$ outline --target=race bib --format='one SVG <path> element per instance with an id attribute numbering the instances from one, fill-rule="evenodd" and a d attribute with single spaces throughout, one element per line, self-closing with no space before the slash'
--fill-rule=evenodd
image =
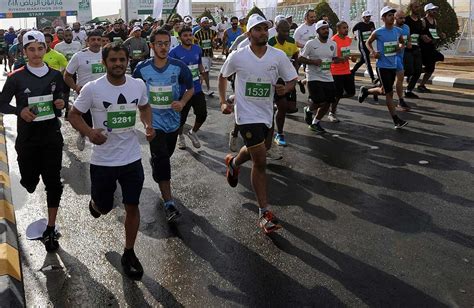
<path id="1" fill-rule="evenodd" d="M 290 37 L 292 37 L 293 39 L 294 35 L 295 29 L 290 29 L 289 33 Z"/>
<path id="2" fill-rule="evenodd" d="M 320 67 L 322 71 L 326 71 L 330 70 L 331 64 L 332 64 L 332 60 L 324 59 L 323 59 Z"/>
<path id="3" fill-rule="evenodd" d="M 201 44 L 202 49 L 211 49 L 212 47 L 211 40 L 203 40 Z"/>
<path id="4" fill-rule="evenodd" d="M 368 39 L 370 36 L 372 32 L 373 31 L 364 31 L 366 32 L 362 32 L 362 37 L 363 41 L 369 40 Z"/>
<path id="5" fill-rule="evenodd" d="M 384 48 L 383 46 L 384 54 L 384 55 L 388 57 L 391 56 L 395 56 L 396 54 L 396 50 L 398 42 L 384 42 Z"/>
<path id="6" fill-rule="evenodd" d="M 133 50 L 132 53 L 132 58 L 135 59 L 140 59 L 142 55 L 142 51 L 140 50 Z"/>
<path id="7" fill-rule="evenodd" d="M 0 42 L 0 48 L 5 48 L 6 46 L 6 42 L 4 41 L 2 42 Z"/>
<path id="8" fill-rule="evenodd" d="M 51 93 L 50 95 L 31 97 L 28 98 L 28 104 L 30 108 L 30 110 L 32 109 L 36 109 L 37 113 L 34 122 L 38 122 L 48 120 L 56 117 L 55 116 L 53 106 L 53 96 Z"/>
<path id="9" fill-rule="evenodd" d="M 106 69 L 104 65 L 101 63 L 93 63 L 92 65 L 91 63 L 92 74 L 102 74 L 106 73 Z"/>
<path id="10" fill-rule="evenodd" d="M 351 52 L 350 47 L 341 47 L 341 55 L 342 57 L 346 57 L 350 56 Z"/>
<path id="11" fill-rule="evenodd" d="M 437 29 L 429 28 L 429 31 L 433 39 L 438 40 L 436 39 L 440 39 L 440 38 L 437 32 Z"/>
<path id="12" fill-rule="evenodd" d="M 405 43 L 406 45 L 408 38 L 408 36 L 406 35 L 404 35 L 402 36 Z"/>
<path id="13" fill-rule="evenodd" d="M 108 107 L 107 112 L 107 123 L 108 131 L 112 133 L 121 133 L 133 130 L 135 126 L 136 120 L 136 104 L 113 104 Z"/>
<path id="14" fill-rule="evenodd" d="M 113 43 L 121 43 L 124 41 L 120 38 L 122 37 L 114 37 L 113 39 Z"/>
<path id="15" fill-rule="evenodd" d="M 308 39 L 308 41 L 314 39 L 316 37 L 314 36 L 310 36 Z"/>
<path id="16" fill-rule="evenodd" d="M 245 84 L 245 96 L 252 99 L 253 100 L 261 100 L 268 101 L 271 96 L 272 88 L 272 83 L 267 80 L 260 78 L 249 78 Z"/>
<path id="17" fill-rule="evenodd" d="M 195 65 L 188 65 L 188 67 L 190 70 L 192 74 L 193 81 L 195 81 L 199 80 L 199 69 L 198 64 L 193 64 Z"/>
<path id="18" fill-rule="evenodd" d="M 152 108 L 161 109 L 169 109 L 171 108 L 171 104 L 173 101 L 173 93 L 172 86 L 150 86 L 149 100 Z"/>
<path id="19" fill-rule="evenodd" d="M 411 34 L 411 44 L 414 46 L 418 46 L 419 34 Z"/>
<path id="20" fill-rule="evenodd" d="M 71 59 L 74 54 L 68 53 L 70 54 L 66 54 L 65 56 L 68 61 Z"/>

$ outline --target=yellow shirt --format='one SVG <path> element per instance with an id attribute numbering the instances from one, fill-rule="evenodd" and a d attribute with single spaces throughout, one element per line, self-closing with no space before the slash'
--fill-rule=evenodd
<path id="1" fill-rule="evenodd" d="M 283 51 L 287 56 L 287 57 L 291 59 L 294 55 L 299 50 L 294 39 L 290 37 L 282 44 L 279 43 L 276 36 L 270 38 L 268 42 L 269 45 L 273 47 Z"/>
<path id="2" fill-rule="evenodd" d="M 62 54 L 53 49 L 52 49 L 44 55 L 43 60 L 50 68 L 60 71 L 64 70 L 67 66 L 68 62 L 65 56 Z"/>

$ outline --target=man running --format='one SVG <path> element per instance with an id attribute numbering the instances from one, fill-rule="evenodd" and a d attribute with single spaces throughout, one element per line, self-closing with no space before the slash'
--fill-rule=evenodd
<path id="1" fill-rule="evenodd" d="M 403 94 L 404 94 L 403 90 L 404 74 L 405 76 L 404 69 L 404 55 L 405 47 L 397 54 L 397 65 L 396 86 L 396 90 L 398 98 L 399 103 L 398 104 L 398 108 L 403 111 L 408 111 L 412 108 L 405 102 Z M 405 23 L 405 14 L 402 10 L 398 10 L 395 14 L 395 25 L 402 30 L 402 35 L 404 42 L 407 47 L 411 47 L 410 29 Z"/>
<path id="2" fill-rule="evenodd" d="M 139 202 L 144 180 L 144 173 L 141 161 L 141 149 L 135 129 L 137 107 L 140 113 L 140 119 L 144 125 L 147 140 L 151 140 L 154 136 L 154 131 L 151 124 L 151 109 L 149 104 L 145 85 L 142 80 L 138 80 L 125 75 L 128 63 L 128 50 L 122 46 L 107 45 L 103 51 L 103 62 L 107 69 L 107 75 L 85 84 L 70 113 L 69 118 L 71 125 L 83 135 L 87 136 L 93 144 L 90 167 L 91 191 L 91 199 L 89 203 L 89 210 L 94 219 L 108 213 L 113 209 L 114 201 L 114 195 L 118 180 L 122 191 L 122 202 L 125 208 L 125 246 L 121 261 L 122 266 L 126 275 L 133 279 L 140 279 L 143 274 L 143 268 L 134 251 L 134 246 L 140 222 Z M 92 112 L 93 126 L 87 125 L 81 115 L 90 110 Z"/>
<path id="3" fill-rule="evenodd" d="M 224 32 L 223 37 L 223 43 L 224 53 L 227 57 L 229 53 L 229 49 L 237 38 L 238 37 L 243 34 L 243 33 L 242 29 L 238 26 L 238 18 L 234 16 L 235 17 L 231 17 L 231 27 L 226 29 Z"/>
<path id="4" fill-rule="evenodd" d="M 74 22 L 73 25 L 73 33 L 72 31 L 73 37 L 73 41 L 76 41 L 80 43 L 82 47 L 86 47 L 86 45 L 87 35 L 85 31 L 81 29 L 81 25 L 80 22 Z"/>
<path id="5" fill-rule="evenodd" d="M 150 143 L 152 174 L 154 180 L 158 183 L 164 203 L 164 208 L 168 222 L 174 221 L 180 214 L 171 193 L 171 170 L 170 159 L 175 149 L 178 135 L 178 130 L 181 124 L 180 113 L 192 97 L 194 93 L 193 86 L 193 78 L 190 70 L 184 63 L 168 56 L 171 42 L 171 36 L 167 30 L 154 30 L 150 37 L 150 46 L 156 56 L 139 64 L 132 75 L 146 82 L 149 99 L 153 112 L 153 127 L 156 132 L 156 137 Z M 182 88 L 187 90 L 181 93 Z"/>
<path id="6" fill-rule="evenodd" d="M 308 89 L 311 100 L 310 106 L 304 106 L 304 112 L 305 122 L 309 125 L 309 129 L 319 134 L 327 132 L 321 125 L 321 120 L 327 112 L 331 104 L 335 104 L 336 100 L 336 90 L 333 77 L 331 73 L 331 64 L 335 61 L 339 62 L 337 55 L 337 46 L 335 42 L 329 39 L 329 23 L 323 20 L 319 20 L 316 25 L 317 38 L 308 41 L 302 50 L 300 56 L 300 62 L 306 64 L 306 78 L 308 81 Z"/>
<path id="7" fill-rule="evenodd" d="M 121 27 L 122 25 L 120 21 L 118 20 L 114 22 L 112 31 L 108 33 L 108 35 L 110 42 L 119 43 L 123 43 L 127 38 L 127 34 L 123 31 Z"/>
<path id="8" fill-rule="evenodd" d="M 12 71 L 12 67 L 14 62 L 14 58 L 10 55 L 9 51 L 10 49 L 14 44 L 15 39 L 17 39 L 17 35 L 13 27 L 11 25 L 8 30 L 5 34 L 5 40 L 7 44 L 7 49 L 8 63 L 10 73 Z"/>
<path id="9" fill-rule="evenodd" d="M 15 146 L 21 178 L 20 183 L 30 194 L 35 191 L 41 177 L 45 186 L 46 194 L 46 202 L 48 209 L 48 221 L 47 228 L 43 234 L 43 241 L 47 252 L 51 252 L 59 249 L 58 235 L 55 229 L 56 219 L 63 190 L 60 173 L 62 164 L 63 138 L 60 129 L 60 121 L 61 111 L 64 107 L 64 102 L 62 98 L 64 84 L 61 73 L 48 67 L 42 60 L 47 48 L 44 36 L 40 31 L 29 31 L 22 38 L 24 53 L 29 59 L 27 64 L 9 75 L 0 96 L 0 113 L 17 114 L 17 135 Z M 9 105 L 14 96 L 16 100 L 16 107 Z"/>
<path id="10" fill-rule="evenodd" d="M 227 168 L 227 181 L 231 187 L 237 187 L 240 166 L 251 159 L 252 162 L 251 181 L 257 200 L 259 208 L 259 216 L 258 223 L 265 233 L 269 233 L 281 227 L 277 219 L 268 208 L 267 195 L 266 164 L 266 154 L 267 150 L 265 143 L 273 122 L 273 96 L 275 91 L 280 97 L 294 90 L 297 78 L 297 74 L 293 66 L 284 53 L 272 47 L 267 45 L 268 37 L 268 29 L 272 24 L 257 14 L 252 14 L 249 19 L 247 26 L 247 30 L 250 41 L 250 45 L 231 53 L 222 67 L 219 79 L 219 94 L 222 113 L 232 113 L 232 108 L 226 101 L 227 78 L 235 73 L 236 80 L 235 119 L 245 144 L 240 150 L 237 156 L 227 155 L 225 161 Z M 278 78 L 282 78 L 285 82 L 285 86 L 277 83 Z"/>
<path id="11" fill-rule="evenodd" d="M 310 9 L 305 12 L 304 18 L 304 23 L 297 28 L 294 33 L 294 38 L 298 47 L 303 48 L 308 41 L 316 37 L 316 31 L 315 27 L 316 19 L 316 14 L 314 9 Z"/>
<path id="12" fill-rule="evenodd" d="M 64 79 L 67 85 L 78 94 L 80 94 L 81 89 L 87 82 L 95 80 L 103 76 L 106 71 L 102 61 L 101 48 L 101 32 L 97 30 L 87 33 L 87 42 L 88 48 L 83 49 L 82 51 L 75 54 L 73 56 L 69 62 L 64 75 Z M 76 146 L 79 151 L 83 151 L 85 147 L 85 137 L 80 130 L 76 142 Z M 92 120 L 90 112 L 86 110 L 86 111 L 83 115 L 84 119 L 89 126 L 92 127 Z M 76 73 L 77 75 L 77 81 L 73 78 Z"/>
<path id="13" fill-rule="evenodd" d="M 348 35 L 350 29 L 346 21 L 341 21 L 336 24 L 337 32 L 331 39 L 337 44 L 337 57 L 342 61 L 331 63 L 331 73 L 333 76 L 334 82 L 336 89 L 336 100 L 331 104 L 328 119 L 332 122 L 340 122 L 336 115 L 337 111 L 337 106 L 341 98 L 349 98 L 355 96 L 355 85 L 354 76 L 352 73 L 351 74 L 349 60 L 354 57 L 351 57 L 350 47 L 352 43 L 352 39 Z"/>
<path id="14" fill-rule="evenodd" d="M 202 91 L 199 75 L 204 71 L 202 64 L 202 51 L 198 45 L 193 44 L 193 40 L 192 29 L 185 27 L 180 31 L 179 36 L 181 44 L 170 51 L 169 56 L 185 63 L 191 71 L 194 84 L 194 94 L 185 106 L 181 112 L 181 118 L 180 127 L 178 131 L 178 149 L 186 149 L 186 143 L 183 134 L 183 129 L 187 119 L 191 106 L 196 117 L 193 128 L 190 130 L 185 132 L 190 139 L 194 147 L 197 148 L 201 147 L 197 133 L 207 118 L 207 111 L 205 95 Z M 182 87 L 181 91 L 181 95 L 183 95 L 186 89 Z"/>
<path id="15" fill-rule="evenodd" d="M 148 58 L 149 54 L 149 48 L 147 43 L 145 39 L 141 37 L 141 33 L 142 29 L 138 26 L 135 26 L 132 30 L 129 38 L 124 41 L 123 45 L 128 49 L 131 58 L 130 63 L 130 68 L 132 72 L 133 72 L 137 64 L 142 61 Z"/>
<path id="16" fill-rule="evenodd" d="M 359 60 L 351 70 L 353 76 L 361 66 L 365 63 L 367 67 L 367 70 L 371 79 L 374 84 L 376 83 L 376 79 L 374 75 L 370 60 L 370 55 L 369 51 L 366 46 L 366 42 L 367 40 L 375 29 L 375 24 L 371 21 L 371 11 L 364 11 L 362 15 L 363 20 L 355 25 L 352 30 L 353 34 L 357 31 L 358 48 L 361 55 Z"/>
<path id="17" fill-rule="evenodd" d="M 393 86 L 396 77 L 397 61 L 397 55 L 404 47 L 404 42 L 401 29 L 394 26 L 395 17 L 394 16 L 396 10 L 386 5 L 380 12 L 384 25 L 373 32 L 367 41 L 366 45 L 372 56 L 377 59 L 377 72 L 383 87 L 379 87 L 368 89 L 363 86 L 360 89 L 358 100 L 361 104 L 366 98 L 370 94 L 386 95 L 386 104 L 395 125 L 395 129 L 400 129 L 409 123 L 397 117 L 395 106 L 393 104 Z M 374 49 L 372 45 L 374 41 L 377 41 L 377 53 Z"/>
<path id="18" fill-rule="evenodd" d="M 445 33 L 438 33 L 436 17 L 438 13 L 438 7 L 429 2 L 424 8 L 426 14 L 422 21 L 423 25 L 422 34 L 420 40 L 420 44 L 424 68 L 424 74 L 422 80 L 417 88 L 420 93 L 428 93 L 432 92 L 426 87 L 426 84 L 434 72 L 435 68 L 436 62 L 440 61 L 444 61 L 444 57 L 437 49 L 436 44 L 439 39 L 443 39 L 446 37 Z"/>
<path id="19" fill-rule="evenodd" d="M 82 47 L 81 43 L 77 41 L 73 41 L 73 37 L 72 30 L 68 28 L 64 30 L 64 40 L 56 45 L 54 49 L 64 55 L 68 61 L 70 61 L 73 55 L 81 51 Z"/>
<path id="20" fill-rule="evenodd" d="M 212 96 L 214 92 L 210 90 L 209 74 L 212 63 L 213 53 L 213 43 L 218 33 L 210 28 L 209 18 L 203 17 L 201 20 L 201 27 L 194 35 L 197 43 L 203 51 L 202 64 L 204 68 L 204 71 L 202 75 L 207 87 L 207 91 L 205 94 Z"/>
<path id="21" fill-rule="evenodd" d="M 413 91 L 422 73 L 422 56 L 419 44 L 420 36 L 423 28 L 420 14 L 421 6 L 418 1 L 412 1 L 409 6 L 410 15 L 406 17 L 405 24 L 409 26 L 410 30 L 411 46 L 406 46 L 404 58 L 404 69 L 408 84 L 406 89 L 405 96 L 408 98 L 418 99 L 419 97 Z"/>
<path id="22" fill-rule="evenodd" d="M 8 44 L 6 40 L 5 39 L 5 30 L 1 29 L 0 30 L 0 66 L 3 62 L 4 66 L 4 70 L 5 74 L 9 71 L 7 71 L 8 59 Z"/>
<path id="23" fill-rule="evenodd" d="M 68 62 L 65 56 L 59 52 L 55 50 L 50 48 L 51 43 L 53 40 L 53 35 L 49 33 L 45 33 L 47 34 L 44 34 L 47 46 L 47 51 L 43 59 L 46 64 L 53 69 L 63 72 L 67 66 Z"/>

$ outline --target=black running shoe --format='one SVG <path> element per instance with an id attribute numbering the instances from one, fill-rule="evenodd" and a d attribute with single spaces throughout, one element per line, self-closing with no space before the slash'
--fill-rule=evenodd
<path id="1" fill-rule="evenodd" d="M 418 92 L 423 93 L 431 93 L 431 90 L 430 90 L 423 85 L 424 86 L 418 86 L 417 88 Z"/>
<path id="2" fill-rule="evenodd" d="M 368 96 L 369 95 L 368 90 L 366 87 L 362 86 L 361 85 L 359 93 L 358 98 L 359 103 L 363 103 Z"/>
<path id="3" fill-rule="evenodd" d="M 326 131 L 320 124 L 320 122 L 316 123 L 318 124 L 313 124 L 309 125 L 308 129 L 309 128 L 312 131 L 316 132 L 317 134 L 321 134 L 326 133 Z"/>
<path id="4" fill-rule="evenodd" d="M 376 94 L 373 95 L 373 100 L 377 102 L 378 102 L 379 98 L 378 100 L 378 95 Z"/>
<path id="5" fill-rule="evenodd" d="M 44 231 L 42 240 L 45 246 L 46 251 L 49 252 L 53 252 L 59 249 L 59 244 L 58 240 L 59 236 L 55 229 L 51 230 L 52 231 L 46 230 Z"/>
<path id="6" fill-rule="evenodd" d="M 411 108 L 410 107 L 404 100 L 405 99 L 399 99 L 399 103 L 397 107 L 401 110 L 404 111 L 410 111 Z"/>
<path id="7" fill-rule="evenodd" d="M 411 91 L 407 91 L 406 90 L 405 95 L 406 98 L 419 99 L 419 98 L 420 97 Z"/>
<path id="8" fill-rule="evenodd" d="M 179 210 L 173 205 L 170 205 L 170 206 L 164 208 L 166 216 L 168 222 L 172 222 L 182 215 L 180 214 Z"/>
<path id="9" fill-rule="evenodd" d="M 290 110 L 286 111 L 286 114 L 293 114 L 298 112 L 298 108 L 297 108 Z"/>
<path id="10" fill-rule="evenodd" d="M 125 250 L 122 256 L 121 261 L 122 267 L 125 274 L 130 278 L 134 280 L 139 280 L 142 278 L 143 274 L 143 268 L 140 262 L 136 256 L 132 248 L 131 250 Z"/>
<path id="11" fill-rule="evenodd" d="M 408 124 L 408 122 L 403 120 L 399 118 L 397 118 L 394 128 L 396 129 L 400 129 L 404 127 Z"/>
<path id="12" fill-rule="evenodd" d="M 305 124 L 311 125 L 312 121 L 313 113 L 310 111 L 308 106 L 306 106 L 302 109 L 304 109 L 304 121 L 307 123 Z"/>
<path id="13" fill-rule="evenodd" d="M 90 200 L 89 205 L 89 210 L 91 215 L 95 218 L 99 218 L 101 215 L 101 213 L 95 210 L 92 204 L 92 202 L 94 201 Z"/>
<path id="14" fill-rule="evenodd" d="M 306 90 L 304 85 L 301 80 L 298 80 L 298 83 L 300 90 L 301 93 L 304 94 L 306 93 Z"/>

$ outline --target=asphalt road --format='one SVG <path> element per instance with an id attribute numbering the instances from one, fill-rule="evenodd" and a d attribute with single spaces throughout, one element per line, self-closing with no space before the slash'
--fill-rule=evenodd
<path id="1" fill-rule="evenodd" d="M 302 119 L 302 103 L 299 113 L 287 117 L 286 134 L 290 146 L 279 150 L 285 158 L 268 164 L 269 201 L 274 211 L 283 222 L 284 229 L 271 236 L 264 236 L 256 225 L 257 207 L 251 187 L 249 165 L 244 166 L 238 187 L 232 188 L 226 184 L 223 159 L 228 151 L 228 134 L 233 124 L 232 117 L 220 114 L 217 98 L 208 100 L 209 116 L 200 135 L 203 147 L 199 149 L 176 150 L 172 160 L 172 187 L 183 216 L 175 227 L 167 226 L 159 200 L 160 193 L 151 176 L 148 146 L 143 134 L 139 131 L 146 177 L 141 199 L 141 223 L 136 249 L 146 272 L 141 282 L 134 282 L 123 276 L 119 267 L 124 239 L 124 210 L 120 202 L 120 189 L 116 194 L 116 209 L 104 218 L 92 219 L 87 208 L 90 188 L 89 171 L 90 144 L 83 153 L 75 148 L 76 133 L 66 121 L 63 126 L 65 141 L 62 175 L 65 187 L 58 222 L 62 235 L 60 242 L 61 248 L 57 254 L 46 254 L 42 242 L 25 240 L 25 230 L 29 223 L 45 216 L 46 210 L 44 186 L 40 184 L 34 194 L 28 194 L 19 184 L 19 174 L 14 147 L 15 133 L 15 116 L 5 116 L 14 202 L 16 210 L 27 302 L 28 306 L 89 307 L 117 306 L 214 307 L 220 306 L 287 307 L 474 307 L 474 192 L 473 188 L 474 135 L 473 95 L 443 90 L 412 102 L 413 111 L 402 116 L 410 125 L 402 131 L 395 131 L 382 100 L 360 104 L 353 98 L 341 101 L 339 112 L 340 124 L 322 123 L 329 133 L 321 137 L 308 130 Z"/>

